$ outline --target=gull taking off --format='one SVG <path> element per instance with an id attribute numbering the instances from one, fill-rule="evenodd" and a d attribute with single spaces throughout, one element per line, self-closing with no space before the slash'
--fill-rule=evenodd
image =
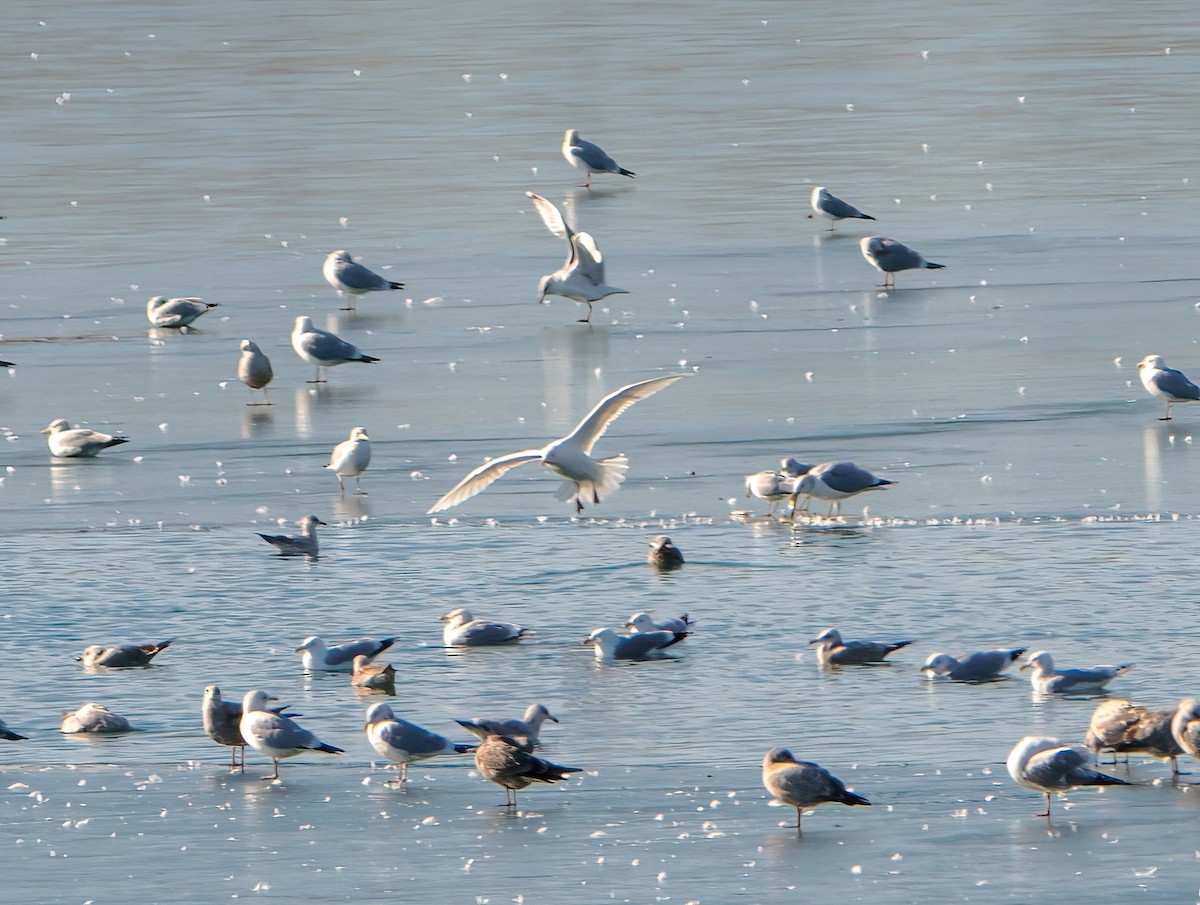
<path id="1" fill-rule="evenodd" d="M 84 428 L 72 429 L 67 419 L 56 419 L 40 432 L 48 435 L 48 446 L 53 457 L 62 458 L 86 458 L 95 457 L 101 450 L 117 445 L 129 442 L 127 437 L 110 435 Z"/>
<path id="2" fill-rule="evenodd" d="M 570 164 L 585 173 L 584 187 L 590 187 L 591 174 L 605 172 L 634 177 L 635 173 L 619 166 L 611 157 L 598 146 L 579 137 L 577 130 L 569 129 L 565 131 L 561 149 L 564 159 Z"/>
<path id="3" fill-rule="evenodd" d="M 351 429 L 348 440 L 338 443 L 333 450 L 329 462 L 323 467 L 333 470 L 338 480 L 341 496 L 345 495 L 345 486 L 342 477 L 353 477 L 356 485 L 355 495 L 366 495 L 366 492 L 361 490 L 360 477 L 369 465 L 371 457 L 370 439 L 365 428 L 360 426 Z"/>
<path id="4" fill-rule="evenodd" d="M 830 231 L 835 231 L 837 221 L 844 219 L 852 219 L 875 220 L 876 218 L 863 213 L 853 206 L 833 195 L 824 187 L 818 186 L 812 190 L 810 204 L 815 214 L 831 221 Z"/>
<path id="5" fill-rule="evenodd" d="M 1172 420 L 1171 409 L 1175 403 L 1200 401 L 1200 388 L 1190 381 L 1181 371 L 1167 367 L 1165 360 L 1161 355 L 1148 355 L 1138 363 L 1139 376 L 1147 392 L 1166 401 L 1166 411 L 1164 416 L 1158 420 Z"/>
<path id="6" fill-rule="evenodd" d="M 241 355 L 237 367 L 237 376 L 251 391 L 252 401 L 246 404 L 251 406 L 272 404 L 267 397 L 266 388 L 273 378 L 273 370 L 269 360 L 256 343 L 248 339 L 243 339 L 240 344 Z M 263 390 L 263 402 L 254 401 L 254 390 Z"/>
<path id="7" fill-rule="evenodd" d="M 325 260 L 323 267 L 324 278 L 334 289 L 347 297 L 347 306 L 341 310 L 354 311 L 357 297 L 375 291 L 386 291 L 404 289 L 404 284 L 388 280 L 360 264 L 354 262 L 349 252 L 344 250 L 338 250 L 330 253 Z"/>
<path id="8" fill-rule="evenodd" d="M 1005 766 L 1013 780 L 1023 787 L 1043 793 L 1045 797 L 1046 810 L 1033 816 L 1050 818 L 1052 792 L 1065 792 L 1082 786 L 1129 785 L 1126 781 L 1092 770 L 1086 766 L 1088 758 L 1082 751 L 1065 745 L 1058 739 L 1049 737 L 1027 736 L 1019 741 L 1010 752 Z"/>
<path id="9" fill-rule="evenodd" d="M 944 265 L 926 261 L 921 254 L 893 239 L 880 236 L 864 237 L 860 242 L 860 247 L 863 257 L 874 267 L 885 274 L 884 283 L 880 288 L 895 288 L 895 272 L 913 269 L 944 269 Z"/>
<path id="10" fill-rule="evenodd" d="M 154 296 L 147 302 L 146 311 L 149 322 L 155 327 L 170 328 L 180 328 L 190 325 L 198 318 L 213 308 L 218 307 L 217 303 L 207 303 L 198 298 L 168 298 L 161 296 Z"/>
<path id="11" fill-rule="evenodd" d="M 797 817 L 796 829 L 800 832 L 803 809 L 824 803 L 837 803 L 853 806 L 868 806 L 872 803 L 863 796 L 847 790 L 843 782 L 815 763 L 797 760 L 788 749 L 777 747 L 768 752 L 763 759 L 762 781 L 768 792 L 780 803 L 796 807 Z"/>
<path id="12" fill-rule="evenodd" d="M 321 370 L 348 362 L 374 363 L 381 359 L 367 355 L 353 345 L 330 332 L 315 327 L 310 316 L 300 316 L 296 318 L 291 338 L 291 344 L 299 357 L 316 367 L 316 376 L 310 383 L 324 383 L 328 381 L 321 376 Z"/>
<path id="13" fill-rule="evenodd" d="M 540 449 L 528 449 L 499 456 L 474 469 L 431 507 L 426 514 L 441 512 L 478 494 L 504 474 L 519 465 L 534 462 L 544 465 L 565 479 L 556 495 L 559 500 L 575 502 L 577 514 L 583 511 L 585 499 L 596 504 L 617 490 L 626 477 L 629 461 L 623 454 L 598 460 L 590 456 L 596 442 L 615 419 L 633 404 L 654 394 L 688 374 L 671 374 L 624 386 L 603 398 L 569 435 L 554 441 Z"/>

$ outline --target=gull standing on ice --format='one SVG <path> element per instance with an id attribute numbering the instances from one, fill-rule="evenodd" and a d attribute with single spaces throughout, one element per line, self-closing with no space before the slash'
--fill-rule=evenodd
<path id="1" fill-rule="evenodd" d="M 1084 742 L 1097 758 L 1102 750 L 1113 751 L 1115 764 L 1116 755 L 1143 754 L 1170 761 L 1173 776 L 1179 774 L 1177 758 L 1185 751 L 1172 734 L 1172 723 L 1178 709 L 1152 710 L 1123 699 L 1112 699 L 1101 702 L 1093 712 Z"/>
<path id="2" fill-rule="evenodd" d="M 582 645 L 594 647 L 596 660 L 638 660 L 664 658 L 666 648 L 688 637 L 688 632 L 660 631 L 637 632 L 627 636 L 622 636 L 610 627 L 594 629 L 587 638 L 582 641 Z"/>
<path id="3" fill-rule="evenodd" d="M 629 461 L 623 454 L 599 460 L 593 459 L 590 454 L 596 442 L 615 419 L 633 404 L 652 395 L 689 374 L 671 374 L 624 386 L 603 398 L 570 434 L 539 449 L 530 449 L 509 453 L 490 460 L 472 471 L 434 504 L 426 514 L 441 512 L 478 494 L 509 470 L 533 461 L 544 465 L 565 479 L 556 494 L 557 499 L 574 501 L 577 513 L 582 513 L 584 499 L 597 504 L 616 490 L 625 479 Z"/>
<path id="4" fill-rule="evenodd" d="M 687 613 L 677 618 L 669 618 L 660 622 L 654 620 L 652 616 L 645 612 L 639 612 L 633 615 L 623 624 L 634 633 L 659 632 L 690 633 L 693 623 L 689 618 Z"/>
<path id="5" fill-rule="evenodd" d="M 3 720 L 0 720 L 0 739 L 11 741 L 22 740 L 26 740 L 28 737 L 20 735 L 9 728 L 8 727 Z"/>
<path id="6" fill-rule="evenodd" d="M 202 315 L 219 305 L 215 303 L 207 303 L 198 298 L 168 298 L 161 296 L 154 296 L 147 302 L 146 311 L 149 322 L 155 327 L 170 328 L 181 328 L 191 324 Z"/>
<path id="7" fill-rule="evenodd" d="M 327 526 L 327 524 L 314 515 L 307 515 L 299 519 L 297 523 L 302 530 L 299 536 L 258 534 L 261 538 L 276 548 L 282 556 L 317 556 L 319 551 L 318 539 L 315 530 L 315 526 Z"/>
<path id="8" fill-rule="evenodd" d="M 764 787 L 779 803 L 796 807 L 797 817 L 796 829 L 801 832 L 801 822 L 804 808 L 826 803 L 838 803 L 851 806 L 868 806 L 872 803 L 864 797 L 846 789 L 844 783 L 824 768 L 812 762 L 798 761 L 790 751 L 777 746 L 765 755 L 763 761 L 762 779 Z"/>
<path id="9" fill-rule="evenodd" d="M 40 432 L 48 435 L 48 446 L 53 456 L 60 458 L 87 458 L 94 457 L 103 449 L 129 442 L 125 436 L 111 435 L 85 428 L 72 429 L 67 419 L 56 419 Z"/>
<path id="10" fill-rule="evenodd" d="M 476 767 L 484 778 L 506 789 L 506 807 L 516 808 L 516 792 L 535 782 L 551 783 L 567 779 L 571 773 L 582 772 L 582 768 L 560 766 L 537 757 L 530 753 L 529 747 L 510 737 L 499 735 L 490 735 L 476 748 L 475 757 Z"/>
<path id="11" fill-rule="evenodd" d="M 297 316 L 291 336 L 292 347 L 300 358 L 316 367 L 316 377 L 309 383 L 324 383 L 328 380 L 321 378 L 321 368 L 325 369 L 348 362 L 374 363 L 381 359 L 367 355 L 353 345 L 330 332 L 315 327 L 310 316 Z"/>
<path id="12" fill-rule="evenodd" d="M 476 749 L 476 745 L 453 743 L 444 737 L 395 716 L 390 705 L 385 703 L 373 704 L 367 711 L 364 727 L 369 742 L 379 754 L 396 764 L 399 775 L 397 780 L 384 782 L 385 786 L 405 787 L 409 763 L 442 755 L 470 753 Z"/>
<path id="13" fill-rule="evenodd" d="M 921 254 L 893 239 L 880 236 L 864 237 L 860 242 L 860 247 L 863 257 L 874 267 L 885 274 L 884 282 L 881 288 L 895 288 L 895 272 L 912 269 L 944 269 L 944 265 L 926 261 Z"/>
<path id="14" fill-rule="evenodd" d="M 861 468 L 852 462 L 827 462 L 811 467 L 796 483 L 789 502 L 793 515 L 797 509 L 796 502 L 801 495 L 806 498 L 799 511 L 806 511 L 813 497 L 830 503 L 828 516 L 840 515 L 841 501 L 856 494 L 893 484 L 893 481 L 879 477 Z"/>
<path id="15" fill-rule="evenodd" d="M 341 495 L 344 496 L 345 488 L 342 477 L 354 477 L 356 486 L 356 495 L 366 495 L 366 491 L 361 491 L 360 476 L 368 467 L 371 457 L 370 439 L 365 428 L 360 426 L 351 429 L 348 440 L 340 442 L 333 450 L 329 462 L 323 467 L 333 470 L 338 480 Z"/>
<path id="16" fill-rule="evenodd" d="M 530 630 L 515 624 L 476 618 L 468 609 L 459 607 L 439 617 L 444 624 L 443 631 L 444 645 L 448 647 L 483 646 L 502 644 L 518 640 Z"/>
<path id="17" fill-rule="evenodd" d="M 106 647 L 102 645 L 91 645 L 84 649 L 79 659 L 85 668 L 103 667 L 108 668 L 133 668 L 149 666 L 155 656 L 170 645 L 173 639 L 159 643 L 135 644 L 127 643 Z"/>
<path id="18" fill-rule="evenodd" d="M 266 388 L 273 378 L 273 370 L 269 360 L 256 343 L 248 339 L 243 339 L 240 343 L 241 354 L 237 367 L 237 376 L 251 391 L 252 401 L 246 404 L 251 406 L 272 404 L 267 397 Z M 265 399 L 261 402 L 255 402 L 253 390 L 262 389 Z"/>
<path id="19" fill-rule="evenodd" d="M 559 722 L 544 705 L 536 703 L 528 706 L 522 719 L 501 719 L 479 718 L 472 720 L 455 720 L 458 724 L 481 740 L 486 740 L 489 735 L 501 735 L 525 741 L 531 750 L 539 747 L 539 736 L 541 727 L 545 720 Z"/>
<path id="20" fill-rule="evenodd" d="M 1109 665 L 1098 665 L 1090 668 L 1056 669 L 1051 654 L 1042 650 L 1031 653 L 1020 669 L 1032 669 L 1030 678 L 1033 689 L 1043 694 L 1095 693 L 1103 691 L 1112 679 L 1127 672 L 1135 664 Z"/>
<path id="21" fill-rule="evenodd" d="M 863 213 L 853 206 L 831 194 L 825 187 L 819 186 L 812 190 L 810 202 L 813 211 L 818 215 L 831 221 L 830 231 L 835 231 L 837 221 L 848 218 L 852 219 L 875 220 L 876 218 Z"/>
<path id="22" fill-rule="evenodd" d="M 957 681 L 980 682 L 1001 678 L 1003 671 L 1026 651 L 1022 649 L 1002 649 L 973 652 L 960 661 L 949 654 L 938 652 L 931 654 L 919 671 L 929 673 L 931 677 L 942 677 Z"/>
<path id="23" fill-rule="evenodd" d="M 769 502 L 768 516 L 772 516 L 780 501 L 795 493 L 797 478 L 771 470 L 764 470 L 745 477 L 746 498 L 755 497 Z"/>
<path id="24" fill-rule="evenodd" d="M 205 690 L 201 706 L 202 719 L 205 730 L 210 739 L 231 749 L 230 769 L 239 768 L 244 773 L 244 751 L 246 743 L 241 733 L 240 724 L 243 710 L 241 702 L 227 702 L 223 700 L 219 688 L 215 685 L 208 685 Z M 280 706 L 269 709 L 271 713 L 293 716 L 285 713 L 286 707 Z M 238 756 L 239 749 L 241 754 L 240 760 Z"/>
<path id="25" fill-rule="evenodd" d="M 1065 792 L 1082 786 L 1129 785 L 1126 781 L 1087 768 L 1088 758 L 1083 751 L 1063 744 L 1059 739 L 1049 737 L 1027 736 L 1019 741 L 1010 752 L 1006 764 L 1009 774 L 1015 782 L 1026 788 L 1043 793 L 1045 797 L 1046 810 L 1033 816 L 1050 818 L 1052 792 Z"/>
<path id="26" fill-rule="evenodd" d="M 274 772 L 262 779 L 279 780 L 279 763 L 281 759 L 291 757 L 310 750 L 333 754 L 343 754 L 343 749 L 324 743 L 312 732 L 302 727 L 289 717 L 266 709 L 267 702 L 276 698 L 260 690 L 249 690 L 243 698 L 243 714 L 239 724 L 241 734 L 248 745 L 272 759 Z"/>
<path id="27" fill-rule="evenodd" d="M 360 264 L 354 262 L 349 252 L 344 250 L 335 250 L 326 257 L 323 267 L 324 278 L 335 290 L 347 297 L 347 306 L 341 310 L 355 311 L 356 297 L 374 291 L 384 291 L 404 289 L 404 284 L 388 280 Z"/>
<path id="28" fill-rule="evenodd" d="M 561 150 L 564 159 L 571 165 L 585 173 L 584 187 L 590 187 L 591 174 L 604 172 L 634 177 L 635 173 L 619 166 L 611 157 L 598 146 L 579 137 L 577 130 L 568 128 L 564 134 Z"/>
<path id="29" fill-rule="evenodd" d="M 887 655 L 913 643 L 907 640 L 889 641 L 843 640 L 838 629 L 829 628 L 808 643 L 817 646 L 818 661 L 823 665 L 842 665 L 876 663 L 883 663 Z"/>
<path id="30" fill-rule="evenodd" d="M 585 324 L 591 320 L 593 303 L 613 294 L 629 294 L 626 290 L 606 285 L 603 257 L 593 237 L 587 232 L 576 232 L 568 225 L 555 205 L 536 193 L 526 192 L 550 232 L 556 236 L 567 239 L 569 247 L 568 255 L 563 265 L 556 272 L 541 277 L 538 287 L 538 303 L 545 304 L 547 294 L 557 295 L 588 305 L 588 316 L 578 321 Z"/>
<path id="31" fill-rule="evenodd" d="M 343 644 L 330 647 L 318 636 L 309 636 L 294 650 L 302 656 L 302 667 L 308 671 L 316 670 L 349 672 L 353 670 L 355 657 L 362 656 L 372 659 L 395 643 L 395 638 L 362 638 Z"/>
<path id="32" fill-rule="evenodd" d="M 658 569 L 665 571 L 676 569 L 684 565 L 684 559 L 681 551 L 673 542 L 669 536 L 659 535 L 649 541 L 650 549 L 647 554 L 647 562 Z"/>
<path id="33" fill-rule="evenodd" d="M 76 712 L 64 711 L 61 729 L 64 734 L 114 734 L 132 731 L 132 727 L 126 718 L 115 713 L 99 703 L 90 702 L 84 704 Z"/>
<path id="34" fill-rule="evenodd" d="M 1200 401 L 1200 388 L 1190 381 L 1181 371 L 1167 367 L 1165 360 L 1161 355 L 1148 355 L 1138 363 L 1139 376 L 1147 392 L 1166 401 L 1166 415 L 1158 420 L 1172 420 L 1171 409 L 1175 403 Z"/>

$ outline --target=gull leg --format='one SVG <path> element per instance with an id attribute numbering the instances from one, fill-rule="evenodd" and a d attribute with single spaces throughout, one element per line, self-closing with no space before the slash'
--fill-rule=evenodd
<path id="1" fill-rule="evenodd" d="M 340 474 L 336 475 L 338 479 L 340 493 L 340 497 L 344 498 L 345 492 L 345 487 L 342 478 Z"/>
<path id="2" fill-rule="evenodd" d="M 578 322 L 583 323 L 589 323 L 593 312 L 592 302 L 587 302 L 588 306 L 588 313 L 586 317 L 578 320 Z"/>
<path id="3" fill-rule="evenodd" d="M 1050 793 L 1044 793 L 1046 805 L 1046 809 L 1044 813 L 1037 813 L 1032 816 L 1039 817 L 1045 817 L 1049 819 L 1051 815 L 1050 813 L 1051 809 L 1051 798 Z"/>
<path id="4" fill-rule="evenodd" d="M 802 830 L 801 826 L 802 820 L 802 807 L 797 807 L 797 821 L 796 828 L 798 832 L 798 835 L 802 835 Z"/>
<path id="5" fill-rule="evenodd" d="M 356 490 L 356 495 L 367 495 L 367 492 L 362 490 L 360 484 L 360 476 L 355 476 Z"/>
<path id="6" fill-rule="evenodd" d="M 279 773 L 279 758 L 272 758 L 274 767 L 274 772 L 269 775 L 260 777 L 265 780 L 277 780 L 280 778 Z"/>
<path id="7" fill-rule="evenodd" d="M 1168 401 L 1166 404 L 1166 413 L 1164 417 L 1158 420 L 1167 421 L 1172 420 L 1171 411 L 1172 406 L 1172 402 Z"/>

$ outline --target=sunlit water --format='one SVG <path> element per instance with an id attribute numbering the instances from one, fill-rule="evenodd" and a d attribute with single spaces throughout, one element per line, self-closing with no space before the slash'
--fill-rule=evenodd
<path id="1" fill-rule="evenodd" d="M 1047 647 L 1065 665 L 1136 661 L 1112 692 L 1163 707 L 1200 688 L 1189 615 L 1200 530 L 1192 409 L 1165 423 L 1134 367 L 1149 352 L 1196 376 L 1195 157 L 1199 27 L 1174 4 L 1111 5 L 1089 16 L 1022 2 L 1001 9 L 937 4 L 610 4 L 598 10 L 537 2 L 415 10 L 391 4 L 19 4 L 8 13 L 0 357 L 19 366 L 0 376 L 4 583 L 0 716 L 31 740 L 0 747 L 0 831 L 7 895 L 18 902 L 284 900 L 791 902 L 807 893 L 853 901 L 1040 900 L 1048 887 L 1073 900 L 1194 897 L 1196 791 L 1134 757 L 1131 787 L 1056 800 L 1053 824 L 1030 818 L 1040 799 L 1010 782 L 1002 761 L 1022 734 L 1081 740 L 1094 700 L 1034 700 L 1024 678 L 981 686 L 930 686 L 916 672 L 927 653 L 1001 646 Z M 523 791 L 515 818 L 465 757 L 421 764 L 407 793 L 385 788 L 361 726 L 366 703 L 341 675 L 302 676 L 293 646 L 313 632 L 331 639 L 396 635 L 397 713 L 459 739 L 453 717 L 517 714 L 538 699 L 562 720 L 544 729 L 545 755 L 587 771 L 564 786 Z M 433 522 L 424 510 L 480 460 L 564 435 L 601 396 L 620 385 L 675 370 L 694 374 L 626 412 L 597 444 L 597 455 L 628 453 L 632 469 L 620 492 L 575 520 L 550 474 L 528 465 Z M 200 729 L 199 695 L 212 682 L 231 696 L 268 687 L 344 755 L 286 760 L 281 784 L 264 783 L 261 757 L 240 777 Z M 742 477 L 785 456 L 852 459 L 897 483 L 793 531 L 743 495 Z M 536 306 L 536 282 L 565 256 L 522 193 L 546 195 L 598 238 L 612 284 L 632 290 L 599 303 L 590 326 L 570 300 Z M 875 803 L 871 809 L 820 808 L 796 838 L 792 810 L 768 808 L 758 765 L 775 744 L 822 763 Z M 697 620 L 671 661 L 599 667 L 579 639 L 640 609 Z M 308 313 L 382 361 L 336 368 L 319 391 L 287 342 L 296 315 Z M 806 641 L 832 624 L 849 636 L 914 639 L 887 667 L 820 673 Z M 514 649 L 446 652 L 436 617 L 461 604 L 536 630 Z M 326 252 L 344 247 L 406 290 L 367 297 L 349 317 L 319 274 Z M 59 417 L 132 438 L 90 462 L 51 462 L 39 429 Z M 872 232 L 897 237 L 947 269 L 906 273 L 883 295 L 856 242 Z M 176 639 L 154 669 L 89 675 L 73 659 L 87 643 Z M 374 454 L 362 497 L 341 499 L 322 463 L 355 424 L 369 428 Z M 596 177 L 589 194 L 557 152 L 566 127 L 602 145 L 638 178 Z M 93 741 L 62 737 L 59 712 L 96 699 L 131 718 L 135 735 Z M 317 561 L 279 559 L 257 538 L 311 512 L 328 522 Z M 188 334 L 147 329 L 144 301 L 159 292 L 220 303 Z M 253 338 L 274 361 L 273 406 L 253 408 L 234 374 L 240 338 Z M 806 218 L 811 186 L 821 183 L 879 219 L 826 227 Z M 666 530 L 688 557 L 682 571 L 659 576 L 643 562 L 647 540 Z"/>

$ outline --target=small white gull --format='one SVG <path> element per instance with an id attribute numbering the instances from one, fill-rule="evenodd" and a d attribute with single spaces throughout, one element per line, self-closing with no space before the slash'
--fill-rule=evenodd
<path id="1" fill-rule="evenodd" d="M 490 646 L 516 641 L 523 637 L 529 630 L 516 624 L 474 617 L 470 610 L 460 606 L 442 616 L 444 645 L 448 647 L 481 646 Z"/>
<path id="2" fill-rule="evenodd" d="M 874 267 L 885 274 L 884 282 L 881 288 L 895 288 L 895 273 L 911 269 L 944 269 L 944 265 L 926 261 L 921 254 L 893 239 L 880 236 L 864 237 L 860 242 L 860 249 L 864 258 Z"/>
<path id="3" fill-rule="evenodd" d="M 455 743 L 418 725 L 396 717 L 390 705 L 385 703 L 376 703 L 367 710 L 364 727 L 369 742 L 379 754 L 397 765 L 398 779 L 384 784 L 403 788 L 407 780 L 408 767 L 410 763 L 442 755 L 465 754 L 475 750 L 476 745 Z"/>
<path id="4" fill-rule="evenodd" d="M 321 376 L 321 370 L 349 362 L 374 363 L 381 359 L 367 355 L 355 346 L 331 332 L 315 327 L 310 316 L 297 316 L 291 336 L 291 343 L 294 350 L 301 359 L 315 366 L 317 376 L 309 383 L 323 383 L 328 381 Z"/>
<path id="5" fill-rule="evenodd" d="M 1095 693 L 1103 691 L 1110 681 L 1128 671 L 1135 664 L 1109 665 L 1099 665 L 1088 668 L 1056 669 L 1052 655 L 1044 650 L 1032 652 L 1020 670 L 1031 669 L 1030 680 L 1034 690 L 1043 694 Z"/>
<path id="6" fill-rule="evenodd" d="M 323 742 L 312 732 L 302 727 L 289 717 L 274 712 L 266 708 L 266 703 L 275 698 L 261 690 L 250 690 L 244 695 L 242 707 L 243 714 L 239 724 L 241 734 L 247 744 L 271 759 L 274 767 L 273 773 L 261 778 L 279 780 L 279 763 L 281 759 L 298 755 L 306 751 L 316 751 L 333 754 L 342 754 L 344 750 Z"/>
<path id="7" fill-rule="evenodd" d="M 85 428 L 72 429 L 67 419 L 56 419 L 40 432 L 49 436 L 47 442 L 52 456 L 60 458 L 93 458 L 104 449 L 129 442 L 125 436 L 111 435 Z"/>
<path id="8" fill-rule="evenodd" d="M 202 315 L 219 305 L 215 303 L 207 303 L 199 298 L 167 298 L 163 296 L 155 296 L 148 301 L 146 307 L 147 318 L 153 326 L 164 328 L 181 328 L 191 324 Z"/>
<path id="9" fill-rule="evenodd" d="M 808 643 L 817 646 L 818 661 L 823 665 L 842 665 L 882 663 L 888 655 L 912 643 L 908 640 L 880 641 L 858 640 L 844 640 L 837 629 L 830 627 Z"/>
<path id="10" fill-rule="evenodd" d="M 1010 752 L 1006 762 L 1007 769 L 1013 780 L 1023 787 L 1040 792 L 1045 796 L 1046 810 L 1033 816 L 1050 818 L 1052 792 L 1065 792 L 1082 786 L 1129 785 L 1126 781 L 1091 769 L 1087 766 L 1088 758 L 1082 750 L 1065 745 L 1058 739 L 1050 737 L 1026 736 L 1021 739 Z"/>
<path id="11" fill-rule="evenodd" d="M 356 486 L 355 495 L 367 495 L 360 487 L 360 476 L 367 468 L 371 459 L 371 448 L 369 435 L 364 427 L 358 426 L 351 429 L 348 439 L 337 444 L 332 451 L 330 461 L 323 467 L 333 470 L 338 480 L 341 496 L 345 495 L 345 486 L 342 477 L 354 477 Z"/>
<path id="12" fill-rule="evenodd" d="M 337 250 L 328 254 L 323 265 L 323 275 L 326 280 L 338 293 L 347 296 L 347 306 L 343 310 L 354 311 L 357 297 L 375 291 L 386 291 L 404 289 L 404 283 L 391 281 L 375 273 L 361 264 L 354 262 L 349 252 L 344 250 Z"/>
<path id="13" fill-rule="evenodd" d="M 928 657 L 920 671 L 929 673 L 931 677 L 968 682 L 982 682 L 1001 678 L 1004 670 L 1014 662 L 1026 651 L 1023 647 L 1019 649 L 1001 649 L 973 652 L 960 660 L 944 652 L 936 652 Z"/>
<path id="14" fill-rule="evenodd" d="M 876 218 L 861 212 L 855 207 L 835 196 L 822 186 L 816 186 L 812 191 L 810 198 L 810 205 L 815 214 L 831 221 L 830 231 L 835 231 L 837 221 L 844 219 L 852 219 L 875 220 Z"/>
<path id="15" fill-rule="evenodd" d="M 621 167 L 604 151 L 596 145 L 580 138 L 576 129 L 567 129 L 564 134 L 561 150 L 564 160 L 585 174 L 584 187 L 590 187 L 591 175 L 595 173 L 610 173 L 633 177 L 637 174 L 629 170 Z"/>
<path id="16" fill-rule="evenodd" d="M 1175 403 L 1200 401 L 1200 388 L 1190 381 L 1181 371 L 1167 367 L 1165 360 L 1161 355 L 1148 355 L 1138 363 L 1139 376 L 1147 392 L 1166 401 L 1166 415 L 1158 420 L 1172 420 L 1171 409 Z"/>
<path id="17" fill-rule="evenodd" d="M 317 536 L 315 530 L 315 526 L 326 526 L 327 524 L 316 516 L 310 514 L 299 519 L 297 523 L 301 530 L 301 535 L 270 535 L 258 533 L 261 538 L 276 548 L 282 556 L 307 556 L 314 557 L 318 555 L 319 547 Z"/>
<path id="18" fill-rule="evenodd" d="M 527 742 L 530 747 L 536 749 L 539 745 L 540 730 L 545 721 L 559 722 L 544 705 L 535 702 L 527 708 L 522 718 L 478 718 L 471 720 L 454 720 L 462 727 L 483 741 L 490 735 L 502 735 Z"/>
<path id="19" fill-rule="evenodd" d="M 360 655 L 372 659 L 395 643 L 395 638 L 362 638 L 339 645 L 329 646 L 318 636 L 308 636 L 294 650 L 301 655 L 303 668 L 308 671 L 315 670 L 349 672 L 353 671 L 354 659 Z"/>
<path id="20" fill-rule="evenodd" d="M 597 660 L 640 660 L 666 657 L 665 649 L 688 637 L 688 632 L 658 631 L 638 632 L 625 636 L 619 634 L 614 629 L 605 627 L 593 630 L 582 643 L 586 646 L 593 646 Z"/>

